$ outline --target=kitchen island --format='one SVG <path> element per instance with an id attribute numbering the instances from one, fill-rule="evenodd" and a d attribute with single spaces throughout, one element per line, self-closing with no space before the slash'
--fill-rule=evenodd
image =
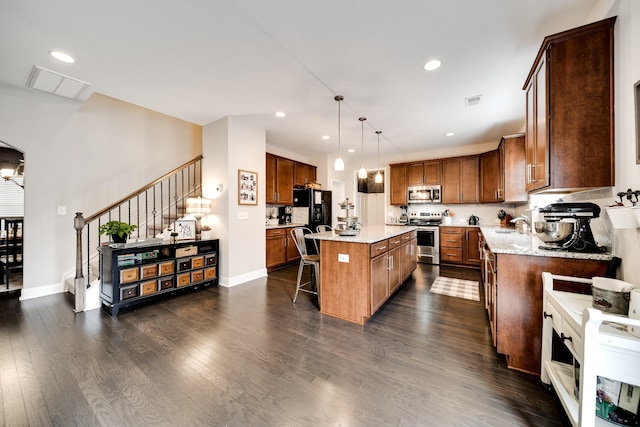
<path id="1" fill-rule="evenodd" d="M 509 368 L 540 375 L 540 363 L 543 315 L 542 310 L 543 295 L 542 272 L 548 272 L 559 275 L 589 278 L 606 275 L 614 256 L 609 253 L 586 253 L 539 249 L 543 242 L 534 234 L 521 234 L 510 228 L 489 227 L 481 226 L 482 237 L 486 244 L 484 251 L 484 279 L 485 300 L 494 344 L 498 353 L 505 355 L 506 363 Z M 556 290 L 576 291 L 576 286 L 558 280 Z"/>
<path id="2" fill-rule="evenodd" d="M 320 300 L 321 313 L 362 325 L 368 321 L 371 317 L 411 274 L 416 268 L 416 227 L 408 226 L 374 226 L 362 228 L 357 236 L 340 236 L 335 231 L 311 234 L 306 238 L 314 238 L 319 244 L 321 260 L 320 265 L 320 281 L 321 285 Z"/>

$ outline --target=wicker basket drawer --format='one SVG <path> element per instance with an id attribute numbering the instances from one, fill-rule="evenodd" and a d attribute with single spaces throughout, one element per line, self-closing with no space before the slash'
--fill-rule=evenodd
<path id="1" fill-rule="evenodd" d="M 209 267 L 211 268 L 207 268 L 203 271 L 205 271 L 204 276 L 205 274 L 205 279 L 209 280 L 217 277 L 217 268 L 215 267 Z"/>
<path id="2" fill-rule="evenodd" d="M 140 296 L 139 295 L 139 287 L 136 283 L 136 285 L 129 286 L 120 288 L 120 300 L 124 300 L 136 297 Z"/>
<path id="3" fill-rule="evenodd" d="M 156 277 L 158 274 L 158 264 L 151 264 L 153 265 L 148 265 L 140 267 L 140 271 L 141 279 L 144 279 L 152 277 Z"/>
<path id="4" fill-rule="evenodd" d="M 176 251 L 176 256 L 177 258 L 192 255 L 196 255 L 198 252 L 198 247 L 196 246 L 186 246 L 188 247 L 177 248 Z"/>
<path id="5" fill-rule="evenodd" d="M 204 280 L 204 270 L 197 270 L 191 272 L 191 281 L 192 283 L 199 282 Z"/>
<path id="6" fill-rule="evenodd" d="M 218 264 L 217 263 L 217 255 L 215 252 L 214 254 L 210 254 L 205 256 L 205 265 L 209 266 Z"/>
<path id="7" fill-rule="evenodd" d="M 204 266 L 205 262 L 204 256 L 199 256 L 201 257 L 196 257 L 192 258 L 192 268 L 200 268 Z"/>
<path id="8" fill-rule="evenodd" d="M 160 274 L 161 275 L 165 275 L 172 274 L 174 271 L 174 261 L 166 261 L 168 262 L 163 262 L 159 264 Z"/>
<path id="9" fill-rule="evenodd" d="M 120 283 L 122 284 L 134 282 L 138 280 L 139 278 L 139 269 L 136 267 L 132 268 L 131 268 L 120 270 Z"/>
<path id="10" fill-rule="evenodd" d="M 168 277 L 166 278 L 162 278 L 158 280 L 159 284 L 159 290 L 163 290 L 172 288 L 174 285 L 174 278 L 172 277 Z"/>
<path id="11" fill-rule="evenodd" d="M 178 274 L 177 277 L 177 286 L 179 287 L 183 286 L 188 285 L 191 283 L 191 275 L 188 271 L 187 273 Z"/>
<path id="12" fill-rule="evenodd" d="M 143 282 L 140 285 L 141 291 L 141 295 L 148 295 L 157 292 L 158 288 L 158 284 L 157 280 L 153 280 L 149 281 Z"/>

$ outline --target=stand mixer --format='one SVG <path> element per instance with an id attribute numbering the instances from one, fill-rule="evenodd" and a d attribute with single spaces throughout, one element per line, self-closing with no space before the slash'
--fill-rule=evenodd
<path id="1" fill-rule="evenodd" d="M 599 217 L 601 209 L 597 204 L 584 202 L 586 203 L 557 203 L 551 204 L 538 210 L 546 220 L 535 223 L 535 229 L 539 236 L 548 245 L 540 246 L 540 249 L 553 250 L 562 250 L 572 252 L 601 253 L 606 252 L 606 248 L 598 246 L 593 236 L 590 224 L 590 219 Z M 561 225 L 568 225 L 570 222 L 573 226 L 568 228 L 573 229 L 565 236 L 557 233 Z"/>

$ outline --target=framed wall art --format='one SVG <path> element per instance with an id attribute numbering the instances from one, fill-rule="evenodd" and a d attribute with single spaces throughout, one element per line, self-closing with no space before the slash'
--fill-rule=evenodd
<path id="1" fill-rule="evenodd" d="M 258 173 L 244 170 L 238 170 L 238 205 L 258 205 Z"/>
<path id="2" fill-rule="evenodd" d="M 175 220 L 174 229 L 177 234 L 176 240 L 187 240 L 196 238 L 196 220 L 180 220 L 176 221 Z"/>

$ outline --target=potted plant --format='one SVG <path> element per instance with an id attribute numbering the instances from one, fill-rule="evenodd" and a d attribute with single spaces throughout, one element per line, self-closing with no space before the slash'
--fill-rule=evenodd
<path id="1" fill-rule="evenodd" d="M 99 235 L 109 235 L 114 243 L 125 243 L 130 233 L 137 229 L 137 225 L 131 225 L 125 222 L 118 221 L 110 221 L 104 224 L 99 227 Z"/>

